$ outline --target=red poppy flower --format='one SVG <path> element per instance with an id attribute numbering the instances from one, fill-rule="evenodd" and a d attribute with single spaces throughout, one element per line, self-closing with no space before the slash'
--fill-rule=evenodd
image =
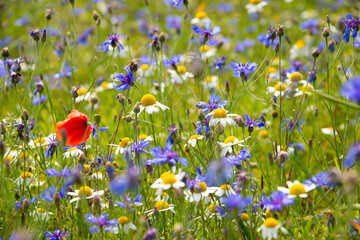
<path id="1" fill-rule="evenodd" d="M 71 146 L 76 146 L 87 141 L 89 137 L 92 130 L 92 128 L 88 123 L 88 117 L 84 114 L 76 110 L 72 110 L 72 111 L 67 117 L 64 121 L 58 122 L 56 124 L 56 133 L 57 137 L 61 142 L 62 140 L 62 136 L 61 132 L 65 129 L 66 137 L 66 145 Z"/>

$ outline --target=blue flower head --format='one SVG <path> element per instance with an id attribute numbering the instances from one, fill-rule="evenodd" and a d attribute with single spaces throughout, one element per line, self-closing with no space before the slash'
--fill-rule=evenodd
<path id="1" fill-rule="evenodd" d="M 353 77 L 355 78 L 350 78 L 341 88 L 341 95 L 348 98 L 349 100 L 354 101 L 360 104 L 360 77 Z"/>
<path id="2" fill-rule="evenodd" d="M 221 97 L 222 96 L 213 94 L 209 97 L 209 101 L 207 103 L 203 102 L 200 102 L 195 105 L 195 107 L 196 107 L 203 110 L 205 112 L 203 113 L 211 112 L 218 108 L 224 108 L 228 101 L 225 100 L 221 101 Z"/>
<path id="3" fill-rule="evenodd" d="M 347 156 L 344 162 L 344 164 L 347 168 L 351 168 L 355 165 L 356 161 L 359 161 L 360 159 L 360 142 L 351 146 L 347 154 Z"/>
<path id="4" fill-rule="evenodd" d="M 114 89 L 115 87 L 117 91 L 124 91 L 128 89 L 130 89 L 131 86 L 133 86 L 136 79 L 133 75 L 135 74 L 129 69 L 131 68 L 127 68 L 127 73 L 125 74 L 121 74 L 115 73 L 114 78 L 115 78 L 114 81 L 121 82 L 120 84 L 114 86 Z"/>
<path id="5" fill-rule="evenodd" d="M 246 79 L 247 79 L 250 73 L 254 72 L 257 68 L 258 65 L 255 63 L 250 63 L 249 60 L 246 64 L 231 62 L 230 63 L 230 67 L 233 71 L 233 75 L 236 77 L 240 77 Z"/>
<path id="6" fill-rule="evenodd" d="M 356 19 L 349 13 L 346 15 L 347 19 L 343 18 L 342 17 L 342 21 L 345 25 L 346 26 L 345 31 L 343 35 L 343 40 L 347 41 L 345 42 L 348 43 L 349 43 L 350 37 L 353 37 L 354 39 L 357 37 L 357 33 L 359 29 L 360 21 L 358 18 Z M 352 31 L 352 36 L 351 34 Z"/>
<path id="7" fill-rule="evenodd" d="M 145 161 L 146 164 L 154 165 L 161 164 L 161 165 L 165 164 L 174 165 L 178 162 L 180 162 L 183 166 L 187 166 L 188 164 L 188 160 L 184 158 L 179 157 L 179 154 L 171 150 L 172 146 L 173 145 L 167 142 L 165 145 L 164 150 L 163 148 L 162 150 L 160 146 L 152 148 L 150 152 L 154 157 L 155 158 Z"/>
<path id="8" fill-rule="evenodd" d="M 124 48 L 119 41 L 119 37 L 115 34 L 109 34 L 107 40 L 99 46 L 104 52 L 108 52 L 110 45 L 113 49 L 117 48 L 118 52 L 120 52 L 120 48 L 123 49 L 125 49 Z"/>
<path id="9" fill-rule="evenodd" d="M 278 191 L 274 191 L 270 196 L 270 198 L 266 197 L 263 198 L 262 201 L 263 204 L 266 209 L 270 209 L 272 211 L 281 211 L 284 206 L 286 206 L 293 205 L 295 202 L 295 200 L 291 198 L 288 197 L 288 194 Z"/>
<path id="10" fill-rule="evenodd" d="M 192 27 L 196 34 L 203 36 L 204 40 L 205 41 L 212 38 L 215 35 L 219 34 L 221 32 L 221 28 L 219 26 L 215 26 L 211 31 L 211 24 L 210 22 L 206 22 L 205 24 L 205 28 L 203 29 L 195 25 Z"/>

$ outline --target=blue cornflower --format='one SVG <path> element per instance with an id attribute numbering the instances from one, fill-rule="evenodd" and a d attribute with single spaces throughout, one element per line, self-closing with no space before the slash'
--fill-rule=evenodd
<path id="1" fill-rule="evenodd" d="M 147 148 L 150 146 L 151 142 L 147 141 L 143 139 L 142 139 L 134 143 L 132 143 L 131 149 L 132 147 L 132 152 L 134 152 L 138 154 L 143 153 L 148 153 L 148 151 L 144 149 Z"/>
<path id="2" fill-rule="evenodd" d="M 109 34 L 107 40 L 98 47 L 101 48 L 102 48 L 104 52 L 108 52 L 110 45 L 113 49 L 117 48 L 118 52 L 120 52 L 120 48 L 123 49 L 125 49 L 124 48 L 119 41 L 119 37 L 115 34 Z"/>
<path id="3" fill-rule="evenodd" d="M 347 156 L 344 162 L 344 165 L 348 168 L 352 168 L 355 164 L 355 162 L 360 160 L 360 141 L 359 143 L 353 144 L 350 148 L 347 154 Z"/>
<path id="4" fill-rule="evenodd" d="M 166 143 L 170 143 L 172 146 L 174 143 L 174 139 L 177 131 L 181 130 L 175 127 L 177 126 L 174 124 L 173 124 L 169 126 L 170 128 L 169 127 L 168 132 L 170 132 L 168 138 L 167 137 Z"/>
<path id="5" fill-rule="evenodd" d="M 231 62 L 230 61 L 230 66 L 234 73 L 233 76 L 238 77 L 244 78 L 247 79 L 250 73 L 254 72 L 257 68 L 258 65 L 255 63 L 250 63 L 249 60 L 246 64 Z"/>
<path id="6" fill-rule="evenodd" d="M 263 198 L 262 201 L 266 209 L 270 209 L 272 211 L 281 211 L 284 206 L 286 206 L 293 205 L 295 202 L 295 200 L 291 198 L 289 198 L 288 194 L 278 191 L 274 191 L 270 196 L 270 198 L 266 197 Z"/>
<path id="7" fill-rule="evenodd" d="M 231 165 L 225 162 L 221 161 L 216 161 L 211 163 L 207 169 L 207 171 L 205 177 L 205 181 L 207 185 L 212 186 L 218 186 L 226 183 L 227 184 L 233 177 L 233 169 Z"/>
<path id="8" fill-rule="evenodd" d="M 16 20 L 15 19 L 14 25 L 17 26 L 21 26 L 28 25 L 30 22 L 29 18 L 27 16 L 23 16 L 25 17 L 20 18 Z"/>
<path id="9" fill-rule="evenodd" d="M 353 77 L 355 78 L 350 78 L 341 88 L 341 95 L 348 98 L 349 100 L 354 101 L 360 104 L 360 77 Z"/>
<path id="10" fill-rule="evenodd" d="M 244 52 L 246 49 L 251 47 L 255 45 L 255 44 L 254 40 L 250 39 L 246 39 L 242 41 L 238 41 L 234 49 L 235 52 Z"/>
<path id="11" fill-rule="evenodd" d="M 223 159 L 223 161 L 233 166 L 240 166 L 244 160 L 245 161 L 247 158 L 251 158 L 251 155 L 247 150 L 243 149 L 241 150 L 240 150 L 239 154 L 235 155 L 231 155 Z"/>
<path id="12" fill-rule="evenodd" d="M 98 217 L 96 217 L 91 213 L 89 213 L 84 216 L 86 221 L 91 225 L 92 225 L 89 230 L 91 234 L 98 233 L 100 232 L 100 228 L 99 227 L 103 228 L 106 233 L 106 231 L 113 232 L 113 227 L 115 227 L 118 223 L 118 219 L 108 220 L 109 214 L 102 214 Z"/>
<path id="13" fill-rule="evenodd" d="M 209 101 L 207 103 L 205 102 L 199 102 L 194 106 L 196 107 L 203 110 L 205 112 L 203 113 L 211 112 L 218 108 L 224 108 L 228 101 L 225 100 L 221 101 L 221 96 L 219 95 L 213 94 L 209 97 Z"/>
<path id="14" fill-rule="evenodd" d="M 22 201 L 23 202 L 16 201 L 15 206 L 16 204 L 16 210 L 17 210 L 21 207 L 23 206 L 25 200 L 27 200 L 27 199 L 24 195 Z M 28 202 L 31 204 L 37 201 L 39 199 L 37 198 L 39 197 L 35 196 Z"/>
<path id="15" fill-rule="evenodd" d="M 210 22 L 206 22 L 205 25 L 205 29 L 201 29 L 201 28 L 195 25 L 192 27 L 195 32 L 200 35 L 204 37 L 204 41 L 207 41 L 205 40 L 210 39 L 215 35 L 219 34 L 221 32 L 221 28 L 219 26 L 215 26 L 212 31 L 211 28 L 211 24 Z"/>
<path id="16" fill-rule="evenodd" d="M 267 34 L 259 34 L 257 38 L 259 42 L 260 43 L 265 45 L 265 47 L 269 47 L 273 41 L 272 48 L 273 50 L 279 42 L 277 38 L 272 41 L 272 39 L 267 37 Z"/>
<path id="17" fill-rule="evenodd" d="M 178 32 L 176 33 L 180 33 L 180 31 L 182 24 L 182 17 L 180 16 L 167 16 L 166 19 L 166 27 L 169 29 L 174 29 Z"/>
<path id="18" fill-rule="evenodd" d="M 214 63 L 208 65 L 213 67 L 212 68 L 211 74 L 214 74 L 216 70 L 216 68 L 218 68 L 221 75 L 223 72 L 223 70 L 225 66 L 225 62 L 227 58 L 227 56 L 221 56 L 221 57 L 215 60 Z"/>
<path id="19" fill-rule="evenodd" d="M 80 35 L 77 41 L 78 41 L 78 44 L 83 45 L 87 45 L 88 43 L 88 38 L 90 35 L 91 34 L 94 32 L 95 28 L 93 27 L 89 27 L 84 33 Z"/>
<path id="20" fill-rule="evenodd" d="M 52 202 L 52 201 L 57 190 L 56 186 L 49 186 L 47 189 L 42 192 L 42 194 L 40 194 L 41 200 L 44 200 L 48 202 Z M 61 199 L 65 196 L 65 188 L 62 188 L 62 189 L 59 194 Z"/>
<path id="21" fill-rule="evenodd" d="M 199 187 L 198 183 L 203 182 L 205 182 L 205 178 L 202 174 L 202 172 L 200 168 L 198 167 L 197 166 L 196 171 L 197 175 L 196 175 L 195 179 L 189 179 L 186 183 L 188 187 L 187 189 L 190 190 L 196 188 L 199 192 L 200 190 L 200 185 Z"/>
<path id="22" fill-rule="evenodd" d="M 114 89 L 115 87 L 117 91 L 126 91 L 124 90 L 130 89 L 130 87 L 134 85 L 134 80 L 135 82 L 136 78 L 132 76 L 135 74 L 129 69 L 131 68 L 127 68 L 127 74 L 121 74 L 115 73 L 114 76 L 114 81 L 120 81 L 121 83 L 119 84 L 114 86 Z"/>
<path id="23" fill-rule="evenodd" d="M 293 121 L 294 120 L 287 119 L 289 118 L 284 118 L 284 119 L 286 123 L 282 123 L 281 126 L 282 127 L 283 127 L 282 131 L 285 132 L 287 128 L 289 132 L 291 132 L 295 125 Z M 304 121 L 297 121 L 296 124 L 297 128 L 301 131 L 302 129 L 302 125 L 306 124 L 305 123 Z"/>
<path id="24" fill-rule="evenodd" d="M 61 239 L 69 237 L 71 236 L 68 231 L 64 231 L 56 230 L 52 232 L 47 232 L 43 235 L 45 236 L 47 240 L 63 240 Z"/>
<path id="25" fill-rule="evenodd" d="M 11 72 L 16 72 L 20 70 L 21 69 L 21 65 L 24 61 L 20 56 L 19 58 L 11 59 L 10 58 L 5 60 L 5 63 L 10 73 Z"/>
<path id="26" fill-rule="evenodd" d="M 59 177 L 57 176 L 63 177 L 67 177 L 71 175 L 71 168 L 68 168 L 64 167 L 61 171 L 61 172 L 58 170 L 54 168 L 49 168 L 45 170 L 45 173 L 50 177 L 55 177 L 53 176 Z"/>
<path id="27" fill-rule="evenodd" d="M 98 131 L 107 132 L 107 131 L 109 127 L 97 127 L 99 126 L 95 123 L 93 124 L 92 125 L 92 133 L 94 138 L 97 138 L 98 136 Z"/>
<path id="28" fill-rule="evenodd" d="M 40 105 L 38 104 L 43 103 L 47 100 L 47 96 L 43 95 L 42 94 L 40 98 L 40 96 L 35 96 L 32 100 L 32 104 L 35 105 Z"/>
<path id="29" fill-rule="evenodd" d="M 318 27 L 320 20 L 318 19 L 310 19 L 306 21 L 305 21 L 300 24 L 300 28 L 305 30 L 306 29 L 310 31 L 310 33 L 314 34 L 314 35 L 318 33 L 319 32 Z"/>
<path id="30" fill-rule="evenodd" d="M 151 149 L 150 153 L 154 156 L 154 158 L 149 160 L 145 161 L 146 164 L 152 164 L 150 165 L 157 164 L 164 164 L 166 163 L 170 165 L 174 165 L 178 162 L 180 162 L 185 168 L 188 164 L 188 160 L 184 158 L 179 157 L 179 154 L 171 150 L 172 146 L 173 145 L 169 143 L 165 143 L 165 146 L 163 150 L 162 150 L 160 146 L 155 147 Z"/>
<path id="31" fill-rule="evenodd" d="M 245 125 L 247 127 L 252 129 L 253 130 L 255 126 L 261 127 L 265 127 L 265 123 L 261 121 L 262 119 L 260 115 L 260 118 L 256 121 L 252 119 L 246 114 L 244 114 L 246 120 Z"/>
<path id="32" fill-rule="evenodd" d="M 122 195 L 129 187 L 129 182 L 128 178 L 124 177 L 119 177 L 113 180 L 109 183 L 109 188 L 112 193 L 116 195 Z"/>
<path id="33" fill-rule="evenodd" d="M 46 158 L 52 158 L 55 152 L 57 153 L 57 141 L 58 143 L 56 135 L 54 135 L 49 137 L 50 141 L 49 145 L 48 143 L 47 149 L 44 152 Z"/>
<path id="34" fill-rule="evenodd" d="M 306 71 L 306 68 L 301 61 L 294 61 L 293 60 L 292 65 L 288 70 L 289 73 L 297 72 Z M 285 75 L 286 77 L 286 74 Z"/>
<path id="35" fill-rule="evenodd" d="M 324 186 L 328 186 L 328 187 L 333 184 L 331 184 L 331 179 L 329 175 L 329 172 L 326 172 L 320 171 L 318 174 L 311 176 L 311 178 L 305 181 L 304 182 L 305 185 L 310 185 L 314 184 L 318 187 Z"/>
<path id="36" fill-rule="evenodd" d="M 142 206 L 143 204 L 142 199 L 142 195 L 140 195 L 138 194 L 133 200 L 132 202 L 131 197 L 129 197 L 123 196 L 124 200 L 123 202 L 119 201 L 115 201 L 114 203 L 123 208 L 125 208 L 130 207 L 130 210 L 133 211 L 134 211 L 134 208 L 131 208 L 134 206 Z"/>
<path id="37" fill-rule="evenodd" d="M 72 70 L 71 66 L 67 63 L 66 63 L 62 71 L 54 75 L 56 76 L 53 76 L 57 79 L 63 78 L 64 77 L 68 77 L 69 79 L 72 75 Z M 76 67 L 73 67 L 73 70 L 74 72 L 78 70 L 77 69 Z"/>
<path id="38" fill-rule="evenodd" d="M 156 59 L 154 58 L 152 58 L 147 55 L 142 55 L 144 56 L 140 57 L 140 61 L 142 64 L 146 64 L 150 66 L 156 65 Z"/>
<path id="39" fill-rule="evenodd" d="M 174 7 L 178 7 L 182 5 L 181 4 L 187 5 L 188 1 L 189 0 L 170 0 L 171 1 L 171 5 Z"/>
<path id="40" fill-rule="evenodd" d="M 196 127 L 197 125 L 196 132 L 197 134 L 202 135 L 206 135 L 211 129 L 209 125 L 209 123 L 211 118 L 210 114 L 209 116 L 206 116 L 205 119 L 204 118 L 202 125 L 200 121 L 196 122 Z M 202 133 L 205 132 L 205 134 Z"/>
<path id="41" fill-rule="evenodd" d="M 346 15 L 347 19 L 342 18 L 342 20 L 345 25 L 346 26 L 345 31 L 343 35 L 343 40 L 347 41 L 345 42 L 348 43 L 350 39 L 351 30 L 352 32 L 352 37 L 355 38 L 357 37 L 357 33 L 359 29 L 360 22 L 359 18 L 356 19 L 349 13 Z"/>
<path id="42" fill-rule="evenodd" d="M 179 63 L 182 56 L 180 53 L 179 55 L 175 55 L 171 56 L 170 60 L 168 59 L 164 59 L 163 62 L 164 66 L 167 67 L 171 67 L 176 68 L 176 64 Z"/>
<path id="43" fill-rule="evenodd" d="M 223 203 L 229 210 L 230 211 L 237 210 L 240 212 L 244 211 L 244 210 L 248 205 L 252 203 L 252 198 L 251 196 L 243 197 L 240 195 L 231 195 L 228 197 L 223 199 Z"/>

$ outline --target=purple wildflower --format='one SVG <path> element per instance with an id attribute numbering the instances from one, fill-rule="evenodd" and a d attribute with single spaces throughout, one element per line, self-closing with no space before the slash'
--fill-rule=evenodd
<path id="1" fill-rule="evenodd" d="M 295 202 L 295 200 L 291 198 L 288 197 L 288 194 L 278 191 L 274 191 L 270 196 L 270 198 L 266 197 L 263 198 L 262 203 L 264 204 L 265 208 L 269 209 L 272 211 L 281 211 L 284 206 L 286 206 L 293 205 Z"/>
<path id="2" fill-rule="evenodd" d="M 56 231 L 51 232 L 47 232 L 43 235 L 45 236 L 47 240 L 63 240 L 61 239 L 69 237 L 71 236 L 68 231 L 54 230 Z"/>
<path id="3" fill-rule="evenodd" d="M 233 166 L 240 166 L 244 160 L 245 161 L 247 158 L 251 158 L 251 155 L 247 150 L 243 149 L 238 153 L 240 154 L 235 155 L 231 155 L 223 159 L 223 161 Z"/>
<path id="4" fill-rule="evenodd" d="M 255 63 L 250 63 L 249 60 L 246 64 L 231 62 L 230 61 L 230 66 L 234 73 L 233 75 L 236 77 L 239 77 L 247 79 L 250 73 L 254 72 L 257 68 L 258 65 Z"/>
<path id="5" fill-rule="evenodd" d="M 195 32 L 200 35 L 204 37 L 204 41 L 207 41 L 205 40 L 210 39 L 215 35 L 219 34 L 221 32 L 221 28 L 219 26 L 215 26 L 212 31 L 211 28 L 211 24 L 210 22 L 206 22 L 205 25 L 205 29 L 202 29 L 195 25 L 192 27 Z"/>
<path id="6" fill-rule="evenodd" d="M 160 146 L 155 147 L 151 149 L 150 153 L 154 156 L 154 158 L 149 160 L 145 161 L 146 164 L 164 164 L 166 163 L 170 165 L 174 165 L 178 162 L 180 162 L 185 168 L 188 164 L 188 160 L 184 158 L 179 157 L 179 154 L 171 150 L 172 146 L 173 145 L 169 143 L 165 143 L 165 146 L 163 150 L 162 150 Z"/>
<path id="7" fill-rule="evenodd" d="M 347 156 L 344 162 L 344 164 L 347 168 L 351 168 L 355 165 L 356 161 L 359 161 L 360 159 L 360 142 L 357 143 L 351 146 L 347 154 Z"/>
<path id="8" fill-rule="evenodd" d="M 176 68 L 176 64 L 179 63 L 182 56 L 180 53 L 179 55 L 175 55 L 171 56 L 170 60 L 168 59 L 164 59 L 163 62 L 164 66 L 167 67 L 171 67 Z"/>
<path id="9" fill-rule="evenodd" d="M 92 234 L 101 232 L 99 227 L 104 228 L 105 233 L 107 231 L 111 232 L 113 231 L 112 228 L 118 224 L 118 220 L 117 219 L 109 220 L 108 219 L 109 214 L 102 214 L 98 217 L 96 217 L 91 213 L 89 213 L 84 216 L 86 221 L 91 225 L 92 225 L 90 228 L 90 233 Z"/>
<path id="10" fill-rule="evenodd" d="M 353 77 L 355 78 L 350 78 L 346 84 L 342 86 L 341 91 L 341 95 L 348 98 L 349 100 L 354 101 L 360 104 L 360 77 Z"/>
<path id="11" fill-rule="evenodd" d="M 214 74 L 217 67 L 218 68 L 221 75 L 223 73 L 223 69 L 225 66 L 225 62 L 227 58 L 227 56 L 221 56 L 221 57 L 215 60 L 214 63 L 208 65 L 213 67 L 212 68 L 211 74 Z"/>
<path id="12" fill-rule="evenodd" d="M 199 102 L 194 106 L 196 107 L 203 110 L 205 114 L 207 111 L 211 112 L 218 108 L 224 108 L 228 101 L 224 100 L 225 101 L 221 101 L 221 97 L 222 96 L 213 94 L 209 97 L 209 101 L 207 103 L 205 102 Z"/>
<path id="13" fill-rule="evenodd" d="M 347 42 L 345 43 L 349 43 L 351 31 L 352 31 L 352 35 L 351 35 L 354 39 L 357 37 L 357 33 L 359 29 L 360 22 L 359 18 L 356 19 L 349 13 L 346 15 L 347 19 L 342 18 L 342 21 L 345 25 L 346 26 L 345 31 L 343 35 L 343 40 L 344 40 Z"/>
<path id="14" fill-rule="evenodd" d="M 262 118 L 260 115 L 260 117 L 257 121 L 252 119 L 246 114 L 244 114 L 246 120 L 245 125 L 247 127 L 253 130 L 255 126 L 262 127 L 266 126 L 265 125 L 265 124 L 266 123 L 262 122 Z"/>
<path id="15" fill-rule="evenodd" d="M 45 173 L 50 177 L 67 177 L 71 175 L 71 169 L 69 168 L 64 167 L 61 171 L 61 172 L 58 170 L 54 168 L 49 168 L 45 170 Z"/>
<path id="16" fill-rule="evenodd" d="M 109 51 L 109 47 L 110 45 L 113 49 L 117 48 L 118 52 L 120 52 L 120 48 L 123 49 L 125 49 L 124 48 L 119 41 L 119 37 L 115 34 L 109 34 L 107 40 L 99 46 L 99 47 L 103 49 L 104 52 L 108 52 Z"/>
<path id="17" fill-rule="evenodd" d="M 310 19 L 306 21 L 305 21 L 300 24 L 300 28 L 305 30 L 306 29 L 310 31 L 310 33 L 315 35 L 319 32 L 318 27 L 320 21 L 318 20 L 320 19 Z"/>
<path id="18" fill-rule="evenodd" d="M 113 86 L 115 87 L 117 91 L 124 91 L 128 89 L 130 89 L 130 87 L 134 85 L 134 80 L 135 82 L 136 78 L 132 76 L 134 75 L 132 71 L 131 71 L 129 67 L 127 70 L 127 74 L 121 74 L 115 73 L 114 78 L 115 78 L 114 81 L 120 81 L 121 83 L 117 85 Z"/>
<path id="19" fill-rule="evenodd" d="M 230 211 L 237 210 L 240 212 L 244 211 L 245 208 L 252 202 L 252 198 L 251 196 L 243 197 L 240 195 L 231 195 L 228 197 L 223 199 L 223 203 L 229 210 Z"/>
<path id="20" fill-rule="evenodd" d="M 131 149 L 132 147 L 132 152 L 134 152 L 138 154 L 143 153 L 148 153 L 148 151 L 144 149 L 147 148 L 150 146 L 151 142 L 147 141 L 143 139 L 138 141 L 134 143 L 132 143 Z"/>

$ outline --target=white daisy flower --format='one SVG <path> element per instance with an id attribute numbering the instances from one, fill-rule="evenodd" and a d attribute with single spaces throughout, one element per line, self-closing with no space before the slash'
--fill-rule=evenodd
<path id="1" fill-rule="evenodd" d="M 117 234 L 119 233 L 119 229 L 124 229 L 124 231 L 127 235 L 129 233 L 129 229 L 131 229 L 135 231 L 137 229 L 135 225 L 131 222 L 130 223 L 130 219 L 126 216 L 122 216 L 118 218 L 119 225 L 113 228 L 114 233 Z"/>
<path id="2" fill-rule="evenodd" d="M 215 190 L 215 195 L 221 197 L 224 195 L 226 196 L 235 195 L 236 195 L 236 194 L 231 185 L 227 184 L 224 184 L 219 187 L 213 187 L 217 190 Z"/>
<path id="3" fill-rule="evenodd" d="M 102 172 L 95 172 L 92 174 L 92 178 L 98 179 L 99 180 L 103 179 L 103 177 Z"/>
<path id="4" fill-rule="evenodd" d="M 219 142 L 219 144 L 222 148 L 221 156 L 226 156 L 227 153 L 232 153 L 233 151 L 233 147 L 235 146 L 239 146 L 244 147 L 245 145 L 240 144 L 244 142 L 249 138 L 249 137 L 244 140 L 240 140 L 234 136 L 229 136 L 223 141 L 225 142 Z"/>
<path id="5" fill-rule="evenodd" d="M 224 110 L 226 109 L 224 109 L 220 108 L 216 109 L 212 112 L 207 115 L 210 115 L 211 117 L 209 124 L 210 127 L 214 127 L 218 124 L 220 123 L 224 127 L 226 127 L 226 125 L 234 125 L 235 123 L 235 121 L 231 118 L 229 117 L 235 116 L 239 116 L 236 114 L 228 114 L 228 111 Z"/>
<path id="6" fill-rule="evenodd" d="M 211 88 L 216 89 L 218 86 L 218 76 L 214 75 L 209 75 L 211 76 L 208 76 L 204 79 L 203 83 L 204 87 L 208 89 L 213 89 Z"/>
<path id="7" fill-rule="evenodd" d="M 159 200 L 167 201 L 168 203 L 169 199 L 169 195 L 165 192 L 161 193 L 163 194 L 157 196 L 155 199 L 155 201 L 161 201 Z"/>
<path id="8" fill-rule="evenodd" d="M 20 155 L 20 151 L 14 150 L 9 150 L 4 156 L 4 164 L 5 164 L 7 160 L 9 163 L 9 164 L 13 162 L 13 160 L 19 156 Z"/>
<path id="9" fill-rule="evenodd" d="M 121 139 L 119 145 L 114 145 L 118 147 L 115 150 L 115 155 L 117 156 L 119 153 L 123 154 L 125 150 L 125 148 L 129 146 L 133 141 L 133 140 L 128 137 L 125 137 Z"/>
<path id="10" fill-rule="evenodd" d="M 284 234 L 288 234 L 287 230 L 283 227 L 282 228 L 281 222 L 280 222 L 274 218 L 270 217 L 265 220 L 263 224 L 259 227 L 257 231 L 260 232 L 261 230 L 262 234 L 262 238 L 265 239 L 277 239 L 278 237 L 278 230 L 280 229 Z"/>
<path id="11" fill-rule="evenodd" d="M 173 69 L 168 69 L 168 73 L 170 74 L 170 82 L 174 84 L 180 84 L 187 80 L 189 78 L 193 78 L 194 76 L 192 73 L 188 72 L 187 71 L 186 67 L 182 65 L 178 65 L 177 67 L 177 71 L 176 71 Z"/>
<path id="12" fill-rule="evenodd" d="M 161 200 L 157 202 L 156 201 L 155 208 L 151 210 L 145 212 L 145 215 L 146 213 L 148 217 L 149 216 L 153 214 L 155 210 L 156 207 L 157 212 L 158 211 L 161 212 L 168 211 L 172 211 L 175 215 L 174 206 L 176 205 L 172 204 L 169 204 L 168 202 Z"/>
<path id="13" fill-rule="evenodd" d="M 54 215 L 53 214 L 52 212 L 47 212 L 46 209 L 42 208 L 37 208 L 36 211 L 31 212 L 29 215 L 32 217 L 36 218 L 38 220 L 47 221 L 49 219 L 50 215 Z"/>
<path id="14" fill-rule="evenodd" d="M 31 148 L 36 148 L 43 147 L 45 150 L 49 144 L 55 139 L 57 138 L 56 135 L 56 133 L 53 133 L 46 137 L 41 137 L 34 140 L 30 140 L 28 146 Z"/>
<path id="15" fill-rule="evenodd" d="M 138 68 L 137 72 L 137 76 L 142 77 L 150 77 L 154 75 L 155 71 L 155 66 L 152 66 L 148 64 L 143 64 Z"/>
<path id="16" fill-rule="evenodd" d="M 248 214 L 247 213 L 243 213 L 240 215 L 240 219 L 245 223 L 248 225 L 250 225 L 250 218 Z"/>
<path id="17" fill-rule="evenodd" d="M 34 181 L 34 175 L 30 172 L 25 171 L 20 174 L 19 178 L 14 181 L 17 182 L 19 186 L 24 184 L 25 181 L 25 186 L 27 186 Z"/>
<path id="18" fill-rule="evenodd" d="M 201 27 L 205 26 L 205 23 L 211 23 L 211 20 L 210 19 L 205 12 L 201 11 L 197 11 L 195 15 L 195 19 L 194 17 L 191 21 L 192 26 L 193 25 L 199 25 L 197 26 Z"/>
<path id="19" fill-rule="evenodd" d="M 204 138 L 203 136 L 199 134 L 194 134 L 196 135 L 192 135 L 189 139 L 187 143 L 187 144 L 184 145 L 185 148 L 187 145 L 188 144 L 193 147 L 195 147 L 198 140 L 200 140 Z"/>
<path id="20" fill-rule="evenodd" d="M 277 145 L 277 152 L 280 153 L 282 151 L 286 151 L 290 156 L 290 154 L 294 154 L 295 150 L 295 148 L 291 146 L 285 147 L 287 146 Z"/>
<path id="21" fill-rule="evenodd" d="M 39 174 L 37 178 L 35 178 L 33 179 L 35 180 L 30 183 L 30 187 L 36 187 L 43 186 L 46 182 L 46 175 L 45 175 L 41 173 L 42 174 Z"/>
<path id="22" fill-rule="evenodd" d="M 252 14 L 260 12 L 263 12 L 263 8 L 267 5 L 269 4 L 265 1 L 259 0 L 251 0 L 248 2 L 250 3 L 245 6 L 246 10 L 247 8 L 248 14 Z"/>
<path id="23" fill-rule="evenodd" d="M 87 199 L 91 199 L 95 197 L 96 196 L 100 196 L 104 194 L 104 190 L 96 191 L 92 190 L 91 188 L 87 186 L 83 186 L 73 192 L 68 192 L 67 195 L 74 197 L 76 197 L 71 200 L 70 199 L 70 203 L 79 201 L 83 198 Z"/>
<path id="24" fill-rule="evenodd" d="M 334 134 L 334 132 L 332 127 L 329 127 L 325 128 L 321 128 L 321 132 L 324 134 L 333 136 Z M 339 135 L 338 134 L 335 130 L 335 135 Z"/>
<path id="25" fill-rule="evenodd" d="M 280 187 L 276 188 L 280 191 L 289 194 L 289 198 L 297 198 L 295 197 L 307 198 L 308 196 L 307 192 L 311 191 L 316 188 L 316 185 L 314 184 L 308 185 L 304 185 L 299 182 L 297 180 L 293 182 L 289 181 L 287 183 L 288 188 Z"/>
<path id="26" fill-rule="evenodd" d="M 308 47 L 306 43 L 303 39 L 299 39 L 299 40 L 295 42 L 294 46 L 290 49 L 290 60 L 292 61 L 299 57 L 307 57 L 311 55 L 311 48 Z"/>
<path id="27" fill-rule="evenodd" d="M 287 87 L 285 83 L 279 82 L 275 84 L 274 87 L 268 87 L 267 90 L 268 94 L 270 94 L 274 96 L 279 97 L 281 92 L 282 97 L 283 95 L 284 97 L 285 92 L 287 89 Z"/>
<path id="28" fill-rule="evenodd" d="M 268 68 L 266 72 L 266 79 L 270 81 L 270 82 L 274 82 L 279 81 L 278 76 L 278 69 L 272 66 Z"/>
<path id="29" fill-rule="evenodd" d="M 153 140 L 153 138 L 152 137 L 145 134 L 140 134 L 139 136 L 139 140 L 144 140 L 145 141 L 152 142 Z"/>
<path id="30" fill-rule="evenodd" d="M 81 88 L 77 90 L 78 96 L 75 100 L 76 103 L 78 103 L 82 101 L 89 101 L 91 94 L 92 93 L 88 92 L 85 88 Z"/>
<path id="31" fill-rule="evenodd" d="M 218 219 L 222 219 L 221 214 L 216 208 L 217 208 L 218 204 L 214 203 L 210 204 L 208 208 L 205 211 L 205 213 L 206 217 L 210 218 L 213 217 L 217 217 Z"/>
<path id="32" fill-rule="evenodd" d="M 141 99 L 140 111 L 139 113 L 143 111 L 145 108 L 145 111 L 149 114 L 158 113 L 161 108 L 161 110 L 165 110 L 169 109 L 168 107 L 164 105 L 157 101 L 155 97 L 151 94 L 145 94 Z M 133 114 L 133 110 L 132 112 L 129 114 Z"/>
<path id="33" fill-rule="evenodd" d="M 180 170 L 181 171 L 177 174 L 176 175 L 171 172 L 165 172 L 162 174 L 161 175 L 159 179 L 155 180 L 155 181 L 151 186 L 151 188 L 157 189 L 156 195 L 161 195 L 162 191 L 165 190 L 166 190 L 172 187 L 175 188 L 181 188 L 185 186 L 185 183 L 181 181 L 184 178 L 185 174 L 185 172 L 183 172 Z"/>
<path id="34" fill-rule="evenodd" d="M 303 94 L 310 95 L 311 95 L 311 94 L 314 89 L 314 88 L 311 84 L 304 80 L 300 80 L 302 81 L 299 81 L 300 86 L 298 87 L 298 91 L 296 92 L 294 96 L 296 97 L 298 96 L 302 96 Z"/>
<path id="35" fill-rule="evenodd" d="M 217 189 L 214 187 L 208 187 L 206 183 L 204 182 L 200 182 L 196 184 L 200 187 L 199 188 L 198 190 L 195 186 L 192 190 L 191 188 L 191 191 L 187 190 L 184 191 L 185 197 L 185 199 L 189 201 L 190 202 L 198 202 L 201 200 L 205 201 L 206 203 L 209 199 L 209 194 L 214 193 Z"/>
<path id="36" fill-rule="evenodd" d="M 83 153 L 81 150 L 75 147 L 71 147 L 73 148 L 66 149 L 68 150 L 62 155 L 66 158 L 74 157 L 78 157 L 79 155 Z"/>
<path id="37" fill-rule="evenodd" d="M 105 90 L 112 89 L 114 88 L 114 84 L 110 82 L 106 81 L 102 81 L 104 82 L 101 82 L 101 84 L 95 88 L 95 92 L 101 92 Z"/>
<path id="38" fill-rule="evenodd" d="M 204 60 L 205 60 L 212 57 L 216 56 L 217 49 L 215 48 L 217 47 L 211 47 L 207 45 L 203 45 L 202 47 L 201 45 L 199 50 L 201 54 L 201 58 Z"/>

